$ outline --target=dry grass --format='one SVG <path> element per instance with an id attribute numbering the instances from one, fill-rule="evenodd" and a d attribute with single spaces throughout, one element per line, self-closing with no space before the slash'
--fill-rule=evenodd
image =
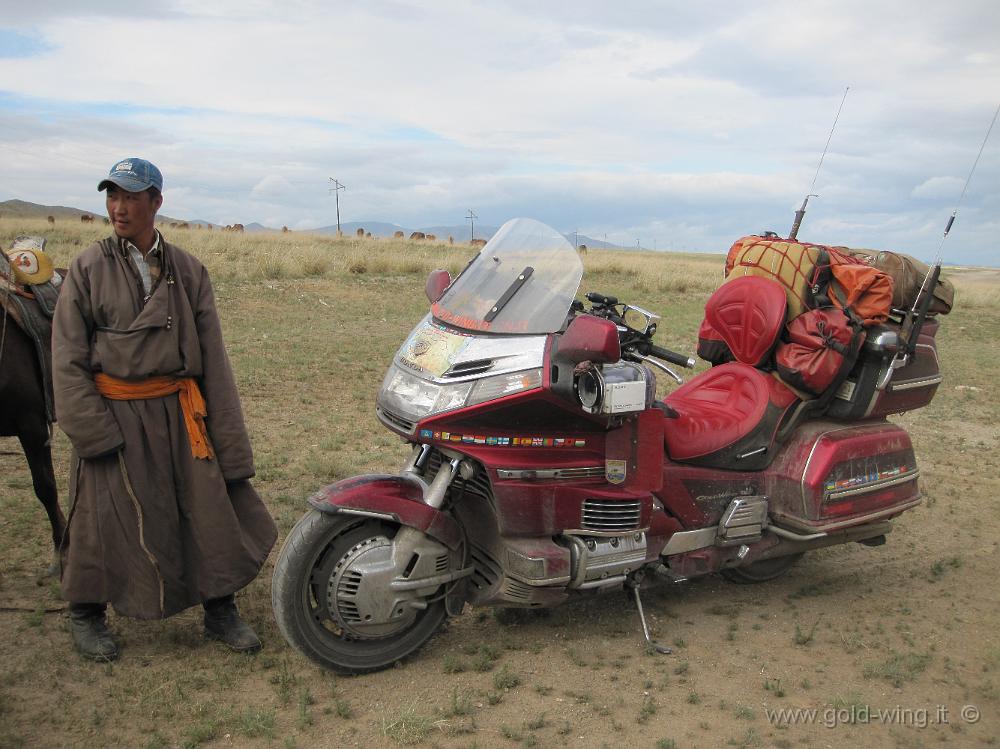
<path id="1" fill-rule="evenodd" d="M 1000 301 L 1000 269 L 958 267 L 946 269 L 945 275 L 956 285 L 956 304 L 960 305 L 965 308 L 981 308 L 985 307 L 996 308 Z"/>
<path id="2" fill-rule="evenodd" d="M 258 233 L 236 234 L 222 231 L 159 227 L 169 241 L 175 242 L 199 257 L 217 281 L 245 281 L 336 277 L 344 274 L 382 276 L 400 275 L 425 277 L 434 268 L 446 268 L 455 276 L 476 251 L 465 245 L 390 239 L 339 238 L 309 233 Z M 593 287 L 632 287 L 644 295 L 708 295 L 721 283 L 724 255 L 714 254 L 590 250 L 582 256 L 587 278 Z M 94 241 L 109 234 L 107 226 L 61 221 L 52 227 L 42 219 L 0 218 L 0 241 L 6 246 L 19 233 L 46 235 L 52 256 L 58 265 L 66 265 L 73 255 Z M 967 307 L 981 307 L 1000 303 L 1000 270 L 958 267 L 945 269 L 945 274 L 955 283 L 960 304 Z"/>
<path id="3" fill-rule="evenodd" d="M 345 273 L 383 275 L 400 274 L 425 276 L 432 269 L 442 267 L 457 275 L 476 250 L 465 245 L 449 245 L 438 242 L 411 242 L 407 240 L 387 239 L 340 238 L 310 233 L 233 233 L 216 230 L 181 229 L 161 226 L 160 230 L 168 241 L 175 242 L 200 258 L 216 281 L 246 281 L 266 279 L 331 278 Z M 109 228 L 99 224 L 89 226 L 67 221 L 51 226 L 43 219 L 1 218 L 0 223 L 0 243 L 7 247 L 17 234 L 43 235 L 47 238 L 49 251 L 57 265 L 65 266 L 75 254 L 93 242 L 108 235 Z"/>

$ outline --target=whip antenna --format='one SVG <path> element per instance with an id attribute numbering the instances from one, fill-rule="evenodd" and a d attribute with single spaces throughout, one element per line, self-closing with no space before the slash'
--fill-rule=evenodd
<path id="1" fill-rule="evenodd" d="M 912 309 L 908 310 L 904 319 L 902 329 L 904 345 L 896 357 L 904 360 L 913 353 L 920 330 L 927 315 L 934 291 L 937 285 L 941 270 L 943 245 L 955 221 L 958 209 L 962 202 L 990 135 L 1000 113 L 1000 104 L 998 106 L 976 158 L 968 175 L 956 205 L 947 222 L 938 250 L 936 259 L 924 278 L 916 296 Z"/>
<path id="2" fill-rule="evenodd" d="M 818 197 L 813 191 L 815 187 L 818 176 L 827 152 L 840 115 L 849 90 L 849 86 L 847 86 L 843 96 L 825 146 L 822 153 L 811 185 L 809 191 L 805 197 L 799 210 L 796 211 L 794 221 L 788 237 L 791 240 L 795 240 L 807 207 L 808 201 L 810 197 Z"/>
<path id="3" fill-rule="evenodd" d="M 979 151 L 966 180 L 959 198 L 945 228 L 938 250 L 938 255 L 937 262 L 941 261 L 941 248 L 951 229 L 957 215 L 957 211 L 963 200 L 967 190 L 990 135 L 1000 113 L 1000 103 L 998 106 Z"/>

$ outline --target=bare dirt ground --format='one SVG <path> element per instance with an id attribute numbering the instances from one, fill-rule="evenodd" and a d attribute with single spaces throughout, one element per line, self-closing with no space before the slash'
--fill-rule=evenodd
<path id="1" fill-rule="evenodd" d="M 388 672 L 336 679 L 286 647 L 270 614 L 270 566 L 240 597 L 241 607 L 267 643 L 258 657 L 233 656 L 201 638 L 199 612 L 192 610 L 161 623 L 111 618 L 125 648 L 119 662 L 103 666 L 84 662 L 72 652 L 56 582 L 39 578 L 49 559 L 46 523 L 15 440 L 0 439 L 0 746 L 253 747 L 397 746 L 494 747 L 583 745 L 601 747 L 869 747 L 996 746 L 1000 729 L 1000 591 L 997 587 L 1000 405 L 995 373 L 1000 362 L 1000 312 L 989 306 L 964 308 L 960 304 L 938 333 L 946 380 L 930 407 L 894 419 L 912 431 L 921 470 L 925 503 L 898 519 L 885 547 L 840 546 L 812 554 L 779 581 L 753 586 L 736 586 L 715 576 L 651 590 L 643 597 L 656 637 L 675 648 L 670 656 L 647 653 L 633 604 L 618 593 L 511 622 L 479 609 L 453 620 L 420 652 Z M 423 311 L 422 277 L 359 277 L 219 285 L 218 294 L 259 462 L 257 484 L 285 533 L 305 509 L 303 497 L 323 484 L 359 472 L 395 469 L 406 449 L 373 418 L 374 395 L 392 352 Z M 695 318 L 704 296 L 677 300 L 654 288 L 628 295 L 616 279 L 599 279 L 596 287 L 686 320 Z M 693 351 L 695 326 L 671 330 L 665 344 Z M 57 434 L 55 456 L 64 496 L 68 442 Z"/>

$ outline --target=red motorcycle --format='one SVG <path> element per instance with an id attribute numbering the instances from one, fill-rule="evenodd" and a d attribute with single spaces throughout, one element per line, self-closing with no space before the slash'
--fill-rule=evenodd
<path id="1" fill-rule="evenodd" d="M 433 271 L 426 286 L 432 307 L 396 354 L 377 397 L 377 419 L 412 444 L 412 454 L 399 473 L 357 476 L 323 488 L 308 500 L 312 507 L 284 541 L 274 573 L 271 603 L 287 642 L 312 660 L 339 673 L 362 673 L 387 667 L 424 645 L 448 615 L 459 615 L 465 604 L 536 608 L 610 591 L 631 589 L 646 639 L 656 650 L 670 651 L 651 640 L 641 605 L 639 586 L 718 572 L 733 580 L 757 582 L 781 576 L 806 551 L 841 543 L 883 544 L 894 517 L 921 502 L 914 450 L 907 432 L 884 417 L 928 404 L 941 380 L 931 317 L 907 341 L 897 318 L 870 329 L 850 375 L 828 396 L 805 401 L 771 373 L 755 366 L 774 344 L 785 322 L 785 290 L 767 278 L 744 278 L 722 285 L 705 306 L 735 360 L 706 370 L 658 402 L 654 368 L 681 380 L 664 362 L 691 368 L 695 361 L 652 344 L 658 316 L 601 294 L 587 294 L 589 309 L 574 299 L 584 270 L 576 251 L 562 235 L 535 220 L 508 221 L 453 282 L 445 271 Z"/>

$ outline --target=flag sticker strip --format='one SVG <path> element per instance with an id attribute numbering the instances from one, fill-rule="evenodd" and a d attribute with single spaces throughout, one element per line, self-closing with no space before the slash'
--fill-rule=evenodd
<path id="1" fill-rule="evenodd" d="M 586 439 L 563 437 L 558 438 L 534 436 L 527 437 L 519 436 L 514 437 L 493 435 L 472 434 L 460 434 L 451 432 L 426 429 L 421 429 L 418 436 L 423 439 L 454 443 L 484 445 L 494 447 L 546 447 L 555 448 L 574 447 L 578 448 L 587 446 Z"/>
<path id="2" fill-rule="evenodd" d="M 885 470 L 873 469 L 864 474 L 845 479 L 828 479 L 824 485 L 824 490 L 828 492 L 860 487 L 871 484 L 906 473 L 910 469 L 904 465 Z"/>

